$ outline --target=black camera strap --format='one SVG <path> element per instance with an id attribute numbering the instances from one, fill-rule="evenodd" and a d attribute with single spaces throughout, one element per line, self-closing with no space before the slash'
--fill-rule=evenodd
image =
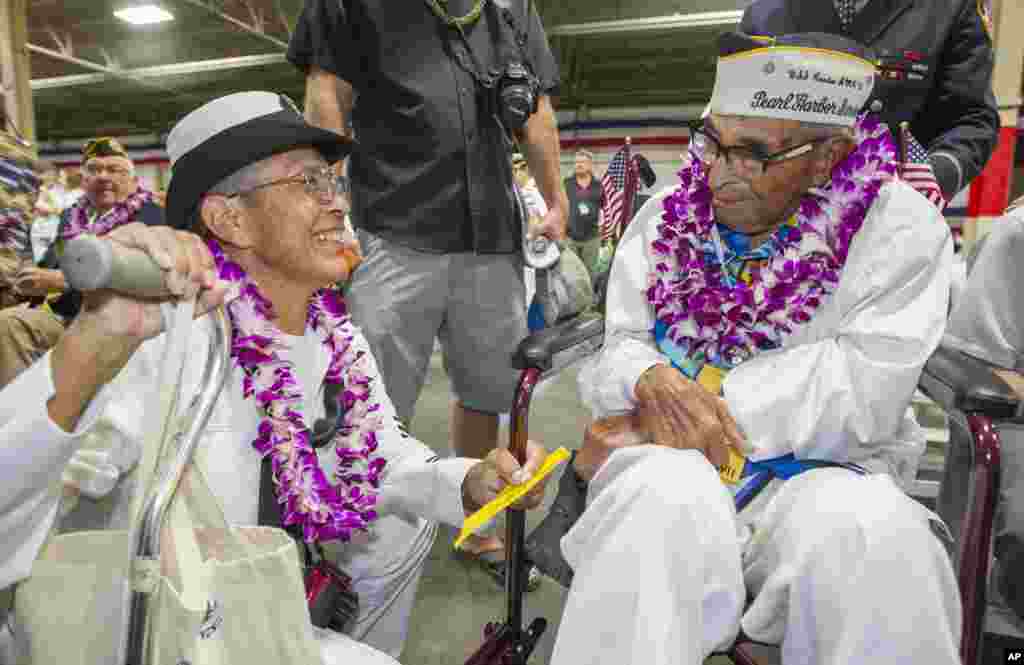
<path id="1" fill-rule="evenodd" d="M 283 529 L 299 542 L 308 566 L 311 553 L 299 527 L 295 525 L 284 526 L 281 514 L 281 509 L 273 477 L 273 468 L 270 453 L 262 458 L 258 503 L 258 525 L 275 527 Z M 342 389 L 342 384 L 326 383 L 323 389 L 323 396 L 325 408 L 325 419 L 318 419 L 310 433 L 311 445 L 316 449 L 321 448 L 332 440 L 340 425 L 344 415 L 338 398 Z"/>

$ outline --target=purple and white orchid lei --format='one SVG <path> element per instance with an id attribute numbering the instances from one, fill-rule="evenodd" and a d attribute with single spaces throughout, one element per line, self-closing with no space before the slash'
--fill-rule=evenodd
<path id="1" fill-rule="evenodd" d="M 378 447 L 376 432 L 383 422 L 379 403 L 372 402 L 372 380 L 367 371 L 367 356 L 354 345 L 355 330 L 342 297 L 333 289 L 318 290 L 310 300 L 306 325 L 319 333 L 332 356 L 324 381 L 344 386 L 339 396 L 344 413 L 343 422 L 332 443 L 338 458 L 337 484 L 332 485 L 321 468 L 311 441 L 310 430 L 293 406 L 302 404 L 302 391 L 292 372 L 292 363 L 282 359 L 278 352 L 288 348 L 275 324 L 272 304 L 262 296 L 255 282 L 248 277 L 242 267 L 225 256 L 217 241 L 207 241 L 221 277 L 237 290 L 227 307 L 232 326 L 232 356 L 245 373 L 242 390 L 246 398 L 254 396 L 264 416 L 252 445 L 263 457 L 269 454 L 284 526 L 299 525 L 307 542 L 337 540 L 348 541 L 354 531 L 365 531 L 377 517 L 375 507 L 385 460 L 374 454 Z"/>
<path id="2" fill-rule="evenodd" d="M 667 326 L 669 338 L 693 354 L 702 353 L 708 358 L 720 358 L 735 366 L 759 350 L 776 347 L 793 330 L 792 325 L 806 323 L 827 294 L 834 292 L 851 243 L 883 184 L 896 176 L 896 148 L 889 130 L 873 116 L 865 114 L 859 117 L 854 128 L 857 148 L 833 170 L 829 184 L 805 196 L 800 203 L 795 227 L 780 235 L 780 250 L 763 268 L 752 270 L 750 285 L 741 280 L 729 284 L 717 260 L 702 250 L 715 225 L 712 196 L 703 166 L 696 158 L 679 172 L 681 184 L 664 202 L 664 211 L 657 238 L 651 246 L 657 264 L 649 276 L 647 295 L 658 320 Z"/>
<path id="3" fill-rule="evenodd" d="M 90 227 L 89 216 L 95 209 L 90 199 L 84 195 L 79 198 L 68 211 L 69 218 L 68 223 L 59 237 L 63 240 L 69 240 L 84 233 L 100 236 L 109 232 L 118 227 L 136 220 L 136 216 L 146 202 L 153 202 L 153 193 L 139 186 L 136 191 L 102 215 Z"/>

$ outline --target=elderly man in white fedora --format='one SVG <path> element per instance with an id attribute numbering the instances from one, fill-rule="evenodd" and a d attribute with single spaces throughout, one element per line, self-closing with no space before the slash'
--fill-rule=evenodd
<path id="1" fill-rule="evenodd" d="M 401 427 L 363 335 L 351 322 L 335 285 L 346 280 L 360 260 L 359 247 L 345 221 L 344 183 L 329 166 L 349 153 L 350 142 L 340 135 L 307 125 L 288 98 L 268 92 L 245 92 L 218 98 L 187 115 L 168 135 L 173 172 L 168 199 L 168 222 L 172 227 L 194 231 L 206 241 L 199 250 L 231 287 L 227 308 L 232 328 L 232 371 L 214 410 L 196 458 L 229 522 L 238 525 L 266 524 L 285 528 L 305 547 L 317 549 L 351 576 L 359 608 L 345 635 L 332 625 L 315 628 L 325 663 L 389 662 L 401 654 L 420 573 L 441 521 L 456 526 L 508 484 L 525 481 L 539 466 L 544 450 L 531 442 L 526 465 L 521 468 L 507 450 L 494 451 L 487 459 L 440 458 Z M 133 350 L 73 378 L 53 369 L 58 395 L 66 382 L 88 383 L 93 372 L 103 373 L 97 394 L 79 400 L 111 425 L 114 433 L 103 464 L 89 456 L 97 478 L 79 475 L 78 484 L 91 490 L 63 520 L 62 529 L 124 527 L 126 492 L 114 490 L 131 482 L 145 428 L 143 397 L 154 380 L 165 339 L 160 336 L 147 342 L 132 338 Z M 0 561 L 0 587 L 31 575 L 31 564 L 53 519 L 51 489 L 42 484 L 20 489 L 21 502 L 36 509 L 0 511 L 0 530 L 20 536 Z M 56 427 L 37 426 L 24 435 L 23 445 L 33 450 L 73 450 L 80 432 L 74 419 Z M 192 394 L 202 372 L 208 335 L 204 324 L 194 330 L 195 348 L 186 365 L 182 394 Z M 50 355 L 31 369 L 24 381 L 43 381 L 52 361 Z M 535 507 L 543 495 L 543 482 L 522 503 Z"/>
<path id="2" fill-rule="evenodd" d="M 580 391 L 597 418 L 561 484 L 553 511 L 528 541 L 528 553 L 539 566 L 571 585 L 552 663 L 698 665 L 713 651 L 727 648 L 741 630 L 754 640 L 780 644 L 786 665 L 959 664 L 961 605 L 940 519 L 900 489 L 913 476 L 926 439 L 908 409 L 923 365 L 943 336 L 949 293 L 952 238 L 936 207 L 896 176 L 894 140 L 877 118 L 860 112 L 875 82 L 875 67 L 863 47 L 837 36 L 806 34 L 761 39 L 731 32 L 722 36 L 710 114 L 692 128 L 691 155 L 678 183 L 647 202 L 621 239 L 609 281 L 605 347 L 579 377 Z"/>

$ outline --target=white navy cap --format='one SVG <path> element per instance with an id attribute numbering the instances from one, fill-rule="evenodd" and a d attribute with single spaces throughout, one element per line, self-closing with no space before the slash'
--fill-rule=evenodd
<path id="1" fill-rule="evenodd" d="M 187 229 L 191 226 L 197 206 L 203 195 L 225 178 L 248 165 L 279 153 L 302 147 L 315 147 L 330 164 L 339 161 L 350 153 L 353 144 L 347 137 L 308 124 L 294 103 L 286 96 L 270 92 L 255 91 L 231 94 L 211 101 L 190 113 L 177 123 L 168 136 L 167 149 L 171 161 L 172 175 L 167 198 L 167 223 L 174 228 Z"/>
<path id="2" fill-rule="evenodd" d="M 715 84 L 709 109 L 712 114 L 776 118 L 849 127 L 853 125 L 870 97 L 876 81 L 877 70 L 872 53 L 860 44 L 839 36 L 820 33 L 808 33 L 767 37 L 752 36 L 739 33 L 726 33 L 719 39 L 719 54 Z"/>

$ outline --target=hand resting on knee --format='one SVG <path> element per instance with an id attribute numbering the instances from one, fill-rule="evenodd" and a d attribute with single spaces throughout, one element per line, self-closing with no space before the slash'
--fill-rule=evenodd
<path id="1" fill-rule="evenodd" d="M 629 414 L 602 418 L 591 424 L 585 433 L 583 445 L 575 457 L 574 466 L 580 477 L 589 482 L 615 449 L 651 443 L 681 450 L 699 450 L 718 468 L 728 460 L 727 448 L 731 446 L 740 451 L 746 451 L 746 442 L 723 399 L 708 392 L 698 383 L 687 378 L 671 366 L 657 365 L 644 373 L 636 385 L 638 409 Z"/>

